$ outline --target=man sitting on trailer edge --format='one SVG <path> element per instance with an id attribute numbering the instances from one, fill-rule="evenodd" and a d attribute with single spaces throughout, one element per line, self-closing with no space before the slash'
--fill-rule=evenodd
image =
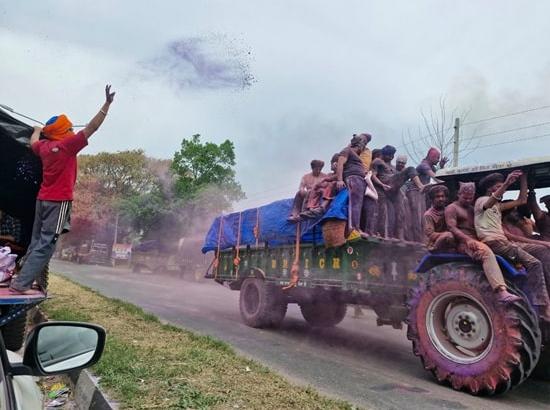
<path id="1" fill-rule="evenodd" d="M 449 196 L 449 191 L 447 187 L 443 185 L 435 185 L 429 190 L 428 195 L 431 201 L 432 205 L 424 214 L 424 231 L 426 238 L 426 245 L 429 251 L 433 253 L 440 252 L 451 252 L 455 250 L 456 244 L 453 234 L 448 229 L 445 220 L 445 208 L 448 202 Z"/>

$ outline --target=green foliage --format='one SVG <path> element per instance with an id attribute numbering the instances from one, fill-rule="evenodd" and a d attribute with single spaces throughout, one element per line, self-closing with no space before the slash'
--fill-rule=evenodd
<path id="1" fill-rule="evenodd" d="M 81 178 L 91 177 L 98 181 L 99 185 L 99 190 L 98 194 L 106 195 L 112 198 L 121 199 L 144 193 L 149 192 L 156 187 L 154 175 L 148 170 L 147 163 L 147 158 L 142 150 L 130 150 L 113 153 L 103 152 L 93 155 L 83 155 L 79 157 L 79 172 Z"/>
<path id="2" fill-rule="evenodd" d="M 235 159 L 234 144 L 227 139 L 219 145 L 211 142 L 201 143 L 199 134 L 194 134 L 191 139 L 184 139 L 181 144 L 181 149 L 175 153 L 172 163 L 172 169 L 177 177 L 175 185 L 175 192 L 180 198 L 190 201 L 201 199 L 200 193 L 215 192 L 216 198 L 219 202 L 218 208 L 226 209 L 232 201 L 240 200 L 245 197 L 240 185 L 235 178 Z M 207 202 L 210 202 L 210 197 Z"/>

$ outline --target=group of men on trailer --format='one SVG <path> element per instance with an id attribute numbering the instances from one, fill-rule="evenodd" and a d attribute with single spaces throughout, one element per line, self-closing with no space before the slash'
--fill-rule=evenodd
<path id="1" fill-rule="evenodd" d="M 331 174 L 322 173 L 324 161 L 316 160 L 311 161 L 312 172 L 303 176 L 288 220 L 296 223 L 306 218 L 314 218 L 323 214 L 336 194 L 346 186 L 349 194 L 348 230 L 350 237 L 378 236 L 426 243 L 429 251 L 435 253 L 457 252 L 467 255 L 482 265 L 488 281 L 496 293 L 498 300 L 503 303 L 512 303 L 520 298 L 509 292 L 495 255 L 500 255 L 527 271 L 527 284 L 532 294 L 532 302 L 542 320 L 550 323 L 550 215 L 539 207 L 534 189 L 529 190 L 527 175 L 518 169 L 507 175 L 493 173 L 480 180 L 478 186 L 473 182 L 460 183 L 456 199 L 450 204 L 450 190 L 436 178 L 437 167 L 443 168 L 447 162 L 438 149 L 432 147 L 417 167 L 406 166 L 407 156 L 399 155 L 393 165 L 396 148 L 389 145 L 371 151 L 367 146 L 372 138 L 369 133 L 353 134 L 349 145 L 331 158 Z M 517 200 L 503 200 L 504 193 L 519 179 L 520 191 Z M 539 200 L 550 210 L 550 194 Z"/>

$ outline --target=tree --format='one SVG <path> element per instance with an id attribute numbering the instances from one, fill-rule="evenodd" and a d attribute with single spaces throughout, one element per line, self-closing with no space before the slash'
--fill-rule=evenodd
<path id="1" fill-rule="evenodd" d="M 422 125 L 418 127 L 417 135 L 413 135 L 409 129 L 402 136 L 402 143 L 408 155 L 414 163 L 418 163 L 425 157 L 427 152 L 430 147 L 434 147 L 438 148 L 443 157 L 447 157 L 452 163 L 453 159 L 454 127 L 455 118 L 460 118 L 460 121 L 465 122 L 470 110 L 464 110 L 460 111 L 456 108 L 450 109 L 447 107 L 446 98 L 442 95 L 439 100 L 439 104 L 436 110 L 431 106 L 429 114 L 421 109 Z M 472 136 L 466 140 L 461 141 L 460 153 L 467 154 L 475 149 L 474 136 Z"/>
<path id="2" fill-rule="evenodd" d="M 216 199 L 214 207 L 217 212 L 226 210 L 230 207 L 232 202 L 245 198 L 244 193 L 235 178 L 235 172 L 233 168 L 236 164 L 235 159 L 234 145 L 229 139 L 219 144 L 209 142 L 201 143 L 199 134 L 195 134 L 189 139 L 183 139 L 180 150 L 175 153 L 172 163 L 172 169 L 175 175 L 175 192 L 178 197 L 189 202 L 198 201 L 203 203 L 201 195 L 214 192 Z"/>

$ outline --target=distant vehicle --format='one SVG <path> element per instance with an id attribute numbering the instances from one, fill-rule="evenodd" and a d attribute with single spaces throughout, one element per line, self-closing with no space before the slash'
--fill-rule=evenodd
<path id="1" fill-rule="evenodd" d="M 131 261 L 131 268 L 134 273 L 138 273 L 146 271 L 156 274 L 171 274 L 182 277 L 185 272 L 185 267 L 180 259 L 176 249 L 166 249 L 158 240 L 148 240 L 137 245 L 132 248 Z"/>
<path id="2" fill-rule="evenodd" d="M 240 293 L 239 305 L 242 321 L 250 327 L 278 327 L 283 320 L 289 303 L 298 303 L 305 320 L 312 326 L 325 327 L 338 325 L 346 315 L 346 305 L 368 305 L 377 314 L 377 324 L 401 328 L 404 321 L 408 326 L 407 337 L 411 340 L 414 354 L 419 356 L 425 369 L 430 371 L 438 381 L 472 394 L 501 394 L 519 385 L 532 374 L 550 381 L 550 325 L 539 321 L 525 287 L 525 273 L 503 258 L 497 258 L 513 293 L 522 297 L 521 301 L 506 305 L 499 304 L 479 264 L 462 254 L 428 254 L 422 244 L 375 238 L 349 240 L 340 246 L 326 247 L 315 222 L 304 224 L 299 247 L 292 236 L 296 229 L 285 222 L 291 202 L 278 201 L 270 205 L 216 218 L 208 234 L 202 252 L 215 251 L 217 255 L 206 276 Z M 443 179 L 452 192 L 456 192 L 459 181 L 478 181 L 489 173 L 498 171 L 506 174 L 519 167 L 528 173 L 530 182 L 536 188 L 550 188 L 550 157 L 481 166 L 442 170 L 436 177 Z M 297 254 L 300 268 L 296 286 L 290 286 L 292 264 Z"/>
<path id="3" fill-rule="evenodd" d="M 107 244 L 92 241 L 90 245 L 86 243 L 82 244 L 78 250 L 76 258 L 76 262 L 80 264 L 108 265 L 110 265 L 109 249 Z"/>

